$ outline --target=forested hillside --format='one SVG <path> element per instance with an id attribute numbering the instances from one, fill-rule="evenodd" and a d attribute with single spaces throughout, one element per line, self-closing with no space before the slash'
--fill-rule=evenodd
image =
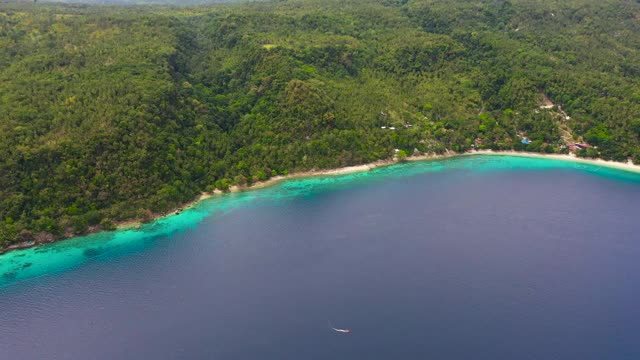
<path id="1" fill-rule="evenodd" d="M 58 238 L 114 226 L 114 222 L 165 211 L 195 197 L 199 192 L 247 184 L 287 172 L 354 165 L 392 157 L 396 148 L 408 154 L 463 152 L 473 147 L 566 153 L 572 141 L 589 144 L 578 155 L 625 161 L 629 157 L 640 163 L 640 2 L 633 0 L 454 0 L 321 0 L 293 0 L 180 8 L 8 3 L 0 5 L 0 249 L 16 242 Z"/>

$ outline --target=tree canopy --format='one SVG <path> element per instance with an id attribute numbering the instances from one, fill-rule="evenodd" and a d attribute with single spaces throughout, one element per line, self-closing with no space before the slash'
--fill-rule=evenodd
<path id="1" fill-rule="evenodd" d="M 629 0 L 497 0 L 493 1 L 467 0 L 291 0 L 184 7 L 112 6 L 36 3 L 0 3 L 0 249 L 16 242 L 70 236 L 92 230 L 113 228 L 114 221 L 141 218 L 176 207 L 205 190 L 227 189 L 234 184 L 248 184 L 287 172 L 354 165 L 393 157 L 397 148 L 400 154 L 462 152 L 471 148 L 504 149 L 566 153 L 570 142 L 588 142 L 593 148 L 579 151 L 577 155 L 640 161 L 640 2 Z"/>

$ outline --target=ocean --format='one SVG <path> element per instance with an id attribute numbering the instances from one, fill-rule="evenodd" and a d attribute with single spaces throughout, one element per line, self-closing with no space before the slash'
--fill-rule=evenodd
<path id="1" fill-rule="evenodd" d="M 362 173 L 286 180 L 267 188 L 224 195 L 203 201 L 177 215 L 143 225 L 140 231 L 128 230 L 100 233 L 0 256 L 0 359 L 515 359 L 640 359 L 640 220 L 640 174 L 590 165 L 548 159 L 483 155 L 399 164 Z M 333 331 L 331 327 L 352 330 L 349 334 Z"/>

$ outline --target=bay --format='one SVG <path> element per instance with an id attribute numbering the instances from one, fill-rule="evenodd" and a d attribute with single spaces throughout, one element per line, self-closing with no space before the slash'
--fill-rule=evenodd
<path id="1" fill-rule="evenodd" d="M 0 256 L 0 359 L 426 359 L 636 359 L 640 357 L 640 292 L 636 276 L 640 269 L 639 175 L 609 168 L 545 159 L 501 156 L 475 156 L 401 164 L 356 174 L 287 180 L 271 187 L 208 199 L 177 215 L 144 225 L 139 232 L 131 230 L 96 234 L 33 249 L 17 251 Z M 354 331 L 348 335 L 332 332 L 328 323 Z"/>

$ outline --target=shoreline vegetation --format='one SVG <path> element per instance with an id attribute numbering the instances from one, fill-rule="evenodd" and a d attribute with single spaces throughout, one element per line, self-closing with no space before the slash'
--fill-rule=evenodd
<path id="1" fill-rule="evenodd" d="M 256 189 L 282 179 L 277 175 L 318 176 L 336 174 L 336 170 L 304 172 L 310 169 L 336 169 L 362 163 L 339 171 L 360 171 L 393 163 L 394 153 L 399 161 L 443 158 L 418 154 L 462 154 L 469 150 L 520 151 L 549 154 L 575 153 L 579 157 L 640 162 L 640 24 L 627 14 L 640 14 L 640 3 L 621 0 L 606 2 L 575 0 L 561 2 L 436 0 L 270 1 L 186 6 L 108 6 L 9 1 L 0 7 L 0 59 L 0 249 L 27 247 L 105 230 L 138 226 L 138 219 L 146 222 L 181 210 L 204 192 L 227 191 L 232 184 Z"/>
<path id="2" fill-rule="evenodd" d="M 74 236 L 52 239 L 44 244 L 72 239 L 81 236 L 106 231 L 139 230 L 142 224 L 151 222 L 176 215 L 204 200 L 230 193 L 256 190 L 272 186 L 284 180 L 299 179 L 315 177 L 344 175 L 370 171 L 376 168 L 390 166 L 404 162 L 411 162 L 437 160 L 459 157 L 483 155 L 488 156 L 510 156 L 543 159 L 565 161 L 600 166 L 619 170 L 632 172 L 640 174 L 640 165 L 636 165 L 631 162 L 624 163 L 594 158 L 581 158 L 571 154 L 548 154 L 514 151 L 475 150 L 470 152 L 462 153 L 457 153 L 450 151 L 444 154 L 433 154 L 408 157 L 402 160 L 395 159 L 380 160 L 370 163 L 339 168 L 320 170 L 312 170 L 276 176 L 266 180 L 254 183 L 250 186 L 230 186 L 226 192 L 217 189 L 212 192 L 203 192 L 196 198 L 181 205 L 170 211 L 152 214 L 146 219 L 137 218 L 116 222 L 115 230 L 106 230 L 98 229 Z M 43 244 L 32 241 L 15 244 L 0 250 L 0 255 L 16 250 L 32 248 Z"/>

